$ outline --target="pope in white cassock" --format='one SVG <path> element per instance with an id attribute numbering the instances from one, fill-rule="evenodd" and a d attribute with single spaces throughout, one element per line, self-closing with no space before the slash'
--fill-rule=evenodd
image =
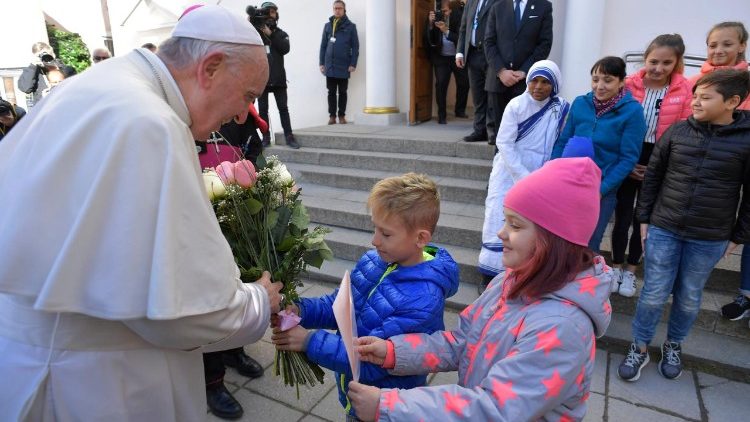
<path id="1" fill-rule="evenodd" d="M 218 6 L 203 6 L 184 15 L 156 55 L 143 48 L 106 61 L 62 83 L 26 116 L 0 144 L 0 333 L 0 421 L 183 421 L 206 420 L 206 405 L 201 353 L 238 347 L 258 340 L 265 332 L 272 312 L 278 312 L 280 283 L 271 283 L 267 274 L 256 283 L 242 284 L 230 249 L 219 228 L 203 185 L 193 139 L 205 139 L 225 121 L 247 119 L 248 104 L 262 93 L 269 73 L 261 38 L 246 20 Z"/>

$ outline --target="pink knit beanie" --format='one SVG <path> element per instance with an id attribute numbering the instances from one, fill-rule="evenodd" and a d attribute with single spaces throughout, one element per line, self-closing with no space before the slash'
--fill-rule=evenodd
<path id="1" fill-rule="evenodd" d="M 601 170 L 589 157 L 582 158 L 561 158 L 552 160 L 517 183 L 508 192 L 504 201 L 504 206 L 516 212 L 554 234 L 577 245 L 587 246 L 597 224 L 600 208 L 600 196 Z"/>

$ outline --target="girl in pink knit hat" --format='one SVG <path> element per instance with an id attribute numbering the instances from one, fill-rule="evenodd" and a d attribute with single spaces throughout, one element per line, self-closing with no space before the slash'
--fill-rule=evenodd
<path id="1" fill-rule="evenodd" d="M 462 312 L 456 329 L 430 334 L 409 334 L 383 339 L 368 337 L 358 338 L 358 350 L 363 361 L 381 365 L 395 375 L 425 374 L 435 372 L 458 371 L 457 384 L 413 388 L 407 390 L 371 387 L 355 382 L 350 383 L 349 397 L 360 420 L 429 420 L 440 414 L 440 420 L 581 420 L 585 414 L 595 356 L 595 337 L 603 335 L 610 321 L 611 307 L 608 300 L 611 271 L 587 246 L 598 220 L 601 171 L 591 158 L 562 158 L 551 161 L 518 182 L 508 192 L 504 201 L 505 224 L 498 234 L 504 245 L 503 263 L 507 269 L 505 279 L 496 278 L 482 295 Z"/>

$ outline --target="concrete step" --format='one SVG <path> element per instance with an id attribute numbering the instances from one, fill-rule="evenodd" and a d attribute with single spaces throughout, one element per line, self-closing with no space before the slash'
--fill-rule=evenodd
<path id="1" fill-rule="evenodd" d="M 472 132 L 471 123 L 461 125 L 441 125 L 412 127 L 406 126 L 389 126 L 337 125 L 314 127 L 297 130 L 294 134 L 296 141 L 304 148 L 325 148 L 347 150 L 400 153 L 483 159 L 491 162 L 494 154 L 494 147 L 484 142 L 470 143 L 464 142 L 460 139 Z M 283 135 L 277 134 L 277 145 L 284 146 L 285 142 Z"/>
<path id="2" fill-rule="evenodd" d="M 322 224 L 339 226 L 371 233 L 372 227 L 371 218 L 366 209 L 365 203 L 361 201 L 352 201 L 348 199 L 316 195 L 308 195 L 303 186 L 303 201 L 309 213 L 311 221 Z M 451 245 L 470 248 L 478 250 L 478 245 L 481 245 L 481 230 L 483 222 L 483 217 L 476 217 L 452 214 L 443 211 L 437 227 L 433 235 L 433 242 L 438 243 L 446 243 Z"/>
<path id="3" fill-rule="evenodd" d="M 310 164 L 288 163 L 288 167 L 298 182 L 344 189 L 350 189 L 369 192 L 374 184 L 381 180 L 401 173 L 372 170 L 367 170 L 335 167 Z M 432 178 L 438 185 L 439 192 L 443 201 L 450 201 L 465 204 L 484 205 L 486 195 L 487 181 L 482 181 L 440 176 L 436 176 Z"/>
<path id="4" fill-rule="evenodd" d="M 421 154 L 415 153 L 403 153 L 362 151 L 343 149 L 317 148 L 305 148 L 297 150 L 279 146 L 275 146 L 267 149 L 265 153 L 271 155 L 276 155 L 284 162 L 288 164 L 293 163 L 312 164 L 325 166 L 384 171 L 398 173 L 414 172 L 427 174 L 431 177 L 451 177 L 478 180 L 487 183 L 492 167 L 492 162 L 485 159 L 480 159 Z"/>

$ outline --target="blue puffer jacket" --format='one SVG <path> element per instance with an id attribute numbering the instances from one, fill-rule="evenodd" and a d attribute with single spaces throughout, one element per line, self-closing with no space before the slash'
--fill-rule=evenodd
<path id="1" fill-rule="evenodd" d="M 370 250 L 362 256 L 351 274 L 352 292 L 359 336 L 374 336 L 385 339 L 395 335 L 410 333 L 431 333 L 444 329 L 443 315 L 445 299 L 457 293 L 459 281 L 459 273 L 457 264 L 445 249 L 429 246 L 424 249 L 435 258 L 411 267 L 398 267 L 380 281 L 388 266 L 379 256 L 375 250 Z M 312 361 L 335 372 L 340 401 L 349 414 L 354 414 L 346 396 L 347 386 L 352 377 L 346 350 L 340 335 L 323 330 L 317 330 L 308 337 L 307 355 Z M 317 298 L 304 298 L 298 303 L 302 318 L 301 325 L 306 328 L 337 329 L 332 305 L 339 289 L 331 294 Z M 360 370 L 360 382 L 383 388 L 410 388 L 426 385 L 426 375 L 406 376 L 393 376 L 380 366 L 362 362 Z"/>
<path id="2" fill-rule="evenodd" d="M 325 76 L 334 78 L 347 79 L 350 77 L 349 66 L 356 67 L 359 53 L 359 43 L 356 25 L 350 21 L 345 14 L 337 23 L 335 33 L 333 31 L 333 26 L 334 16 L 329 17 L 329 22 L 325 24 L 320 47 L 319 60 L 319 66 L 325 66 Z M 335 37 L 335 42 L 330 41 L 332 37 Z"/>
<path id="3" fill-rule="evenodd" d="M 593 99 L 593 95 L 590 91 L 588 94 L 577 97 L 571 107 L 563 130 L 554 146 L 551 158 L 555 159 L 560 157 L 569 139 L 573 136 L 589 137 L 593 140 L 596 163 L 602 171 L 602 178 L 600 192 L 603 196 L 618 188 L 622 182 L 634 168 L 640 156 L 642 144 L 647 128 L 644 117 L 642 106 L 628 93 L 610 110 L 597 119 Z"/>

